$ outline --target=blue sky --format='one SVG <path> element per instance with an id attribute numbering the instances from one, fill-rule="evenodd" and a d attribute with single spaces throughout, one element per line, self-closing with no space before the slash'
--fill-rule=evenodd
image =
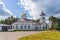
<path id="1" fill-rule="evenodd" d="M 28 16 L 28 18 L 33 19 L 31 18 L 35 19 L 39 18 L 40 13 L 41 15 L 42 9 L 46 15 L 46 19 L 50 16 L 60 17 L 60 0 L 0 0 L 0 19 L 4 19 L 8 17 L 8 16 L 12 16 L 11 15 L 15 17 L 20 17 L 22 13 L 26 13 Z"/>
<path id="2" fill-rule="evenodd" d="M 19 0 L 2 0 L 0 1 L 1 4 L 0 5 L 1 6 L 1 9 L 0 10 L 3 10 L 4 7 L 5 6 L 5 8 L 4 11 L 0 11 L 0 19 L 4 19 L 8 17 L 11 16 L 11 15 L 15 17 L 19 17 L 20 18 L 21 15 L 23 12 L 26 13 L 28 15 L 28 18 L 30 17 L 27 11 L 24 10 L 24 8 L 21 8 L 17 3 L 19 2 Z M 5 12 L 5 9 L 8 9 L 10 12 L 7 13 L 7 12 Z M 1 3 L 2 2 L 2 3 Z M 4 5 L 4 6 L 3 5 Z M 3 7 L 2 6 L 3 6 Z M 10 13 L 11 12 L 11 13 Z"/>
<path id="3" fill-rule="evenodd" d="M 3 0 L 3 1 L 5 4 L 7 9 L 9 9 L 12 13 L 13 16 L 20 17 L 23 12 L 25 12 L 25 10 L 18 5 L 16 4 L 20 1 L 18 0 Z M 27 13 L 27 15 L 28 15 L 28 14 Z"/>

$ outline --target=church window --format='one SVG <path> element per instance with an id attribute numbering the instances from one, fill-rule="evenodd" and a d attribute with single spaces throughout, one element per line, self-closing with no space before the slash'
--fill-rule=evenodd
<path id="1" fill-rule="evenodd" d="M 17 29 L 17 26 L 16 27 Z"/>
<path id="2" fill-rule="evenodd" d="M 43 26 L 44 28 L 44 25 Z"/>
<path id="3" fill-rule="evenodd" d="M 46 27 L 43 27 L 43 29 L 46 29 Z"/>
<path id="4" fill-rule="evenodd" d="M 14 29 L 14 26 L 13 27 Z"/>
<path id="5" fill-rule="evenodd" d="M 46 25 L 46 30 L 47 28 L 47 23 Z"/>
<path id="6" fill-rule="evenodd" d="M 30 26 L 28 26 L 28 29 L 30 29 Z"/>
<path id="7" fill-rule="evenodd" d="M 8 29 L 12 29 L 12 26 L 9 26 Z"/>
<path id="8" fill-rule="evenodd" d="M 25 28 L 26 30 L 26 25 Z"/>
<path id="9" fill-rule="evenodd" d="M 43 19 L 45 19 L 44 16 Z"/>
<path id="10" fill-rule="evenodd" d="M 21 26 L 21 30 L 23 28 L 22 24 Z"/>
<path id="11" fill-rule="evenodd" d="M 43 24 L 43 29 L 47 29 L 46 28 Z"/>
<path id="12" fill-rule="evenodd" d="M 41 30 L 41 27 L 40 28 Z"/>
<path id="13" fill-rule="evenodd" d="M 35 26 L 36 28 L 36 23 Z"/>
<path id="14" fill-rule="evenodd" d="M 43 25 L 43 29 L 46 29 L 45 25 Z"/>

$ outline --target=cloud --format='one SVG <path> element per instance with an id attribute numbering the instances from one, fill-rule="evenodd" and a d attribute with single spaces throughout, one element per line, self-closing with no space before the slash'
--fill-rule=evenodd
<path id="1" fill-rule="evenodd" d="M 2 0 L 0 0 L 0 15 L 8 15 L 12 14 L 12 12 L 6 8 L 6 7 Z"/>
<path id="2" fill-rule="evenodd" d="M 0 14 L 0 20 L 5 20 L 3 19 L 8 18 L 8 16 L 1 16 Z"/>
<path id="3" fill-rule="evenodd" d="M 29 13 L 34 19 L 39 18 L 39 14 L 40 15 L 42 10 L 43 10 L 47 17 L 52 16 L 53 14 L 53 16 L 57 14 L 57 17 L 59 13 L 60 14 L 60 0 L 19 0 L 21 1 L 17 4 L 21 6 L 20 7 L 24 8 L 27 12 L 27 9 Z M 59 16 L 60 16 L 60 15 L 59 15 Z"/>
<path id="4" fill-rule="evenodd" d="M 28 10 L 28 11 L 33 18 L 35 19 L 39 14 L 36 13 L 40 13 L 40 10 L 35 3 L 34 3 L 30 0 L 20 0 L 20 5 L 24 8 L 26 9 L 24 10 Z M 19 4 L 19 3 L 18 2 L 18 4 Z M 38 9 L 39 9 L 39 10 L 38 11 Z M 36 17 L 36 15 L 37 15 L 37 16 Z"/>
<path id="5" fill-rule="evenodd" d="M 15 15 L 12 17 L 17 18 L 17 16 Z"/>
<path id="6" fill-rule="evenodd" d="M 56 17 L 60 18 L 60 13 L 56 14 L 53 16 Z"/>
<path id="7" fill-rule="evenodd" d="M 8 17 L 8 16 L 13 14 L 12 13 L 9 9 L 7 9 L 3 1 L 1 0 L 0 1 L 0 19 L 4 18 L 4 19 Z"/>

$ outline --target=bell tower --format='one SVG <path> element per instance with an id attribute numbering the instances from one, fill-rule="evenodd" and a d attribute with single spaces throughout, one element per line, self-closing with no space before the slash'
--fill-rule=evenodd
<path id="1" fill-rule="evenodd" d="M 24 12 L 21 16 L 22 19 L 27 19 L 27 16 Z"/>
<path id="2" fill-rule="evenodd" d="M 40 19 L 40 23 L 45 23 L 45 15 L 43 11 L 42 12 L 40 16 L 41 18 Z"/>

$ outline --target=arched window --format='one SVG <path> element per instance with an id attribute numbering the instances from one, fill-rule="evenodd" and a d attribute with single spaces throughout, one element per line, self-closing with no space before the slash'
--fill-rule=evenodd
<path id="1" fill-rule="evenodd" d="M 28 29 L 30 29 L 30 26 L 28 26 Z"/>
<path id="2" fill-rule="evenodd" d="M 45 25 L 43 25 L 43 29 L 46 29 Z"/>
<path id="3" fill-rule="evenodd" d="M 15 27 L 13 26 L 12 26 L 13 28 Z"/>
<path id="4" fill-rule="evenodd" d="M 46 29 L 46 27 L 43 27 L 43 29 Z"/>
<path id="5" fill-rule="evenodd" d="M 40 28 L 41 30 L 41 25 Z"/>
<path id="6" fill-rule="evenodd" d="M 45 17 L 42 18 L 45 19 Z"/>
<path id="7" fill-rule="evenodd" d="M 8 29 L 12 29 L 12 26 L 9 26 Z"/>
<path id="8" fill-rule="evenodd" d="M 17 26 L 16 27 L 17 29 Z"/>
<path id="9" fill-rule="evenodd" d="M 26 25 L 25 28 L 26 30 Z"/>
<path id="10" fill-rule="evenodd" d="M 43 27 L 45 26 L 44 24 Z"/>
<path id="11" fill-rule="evenodd" d="M 21 24 L 21 29 L 23 29 L 23 26 Z"/>
<path id="12" fill-rule="evenodd" d="M 36 23 L 35 26 L 36 28 Z"/>

